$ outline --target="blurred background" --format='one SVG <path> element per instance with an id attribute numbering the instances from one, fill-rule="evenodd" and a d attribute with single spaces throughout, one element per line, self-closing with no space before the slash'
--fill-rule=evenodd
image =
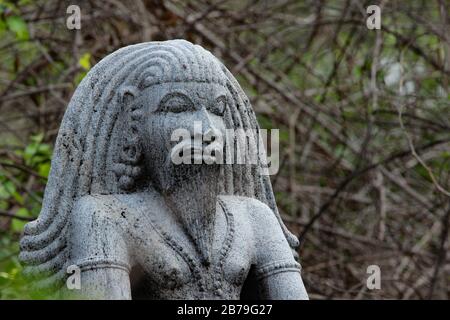
<path id="1" fill-rule="evenodd" d="M 450 196 L 450 53 L 449 2 L 445 0 L 385 1 L 331 0 L 299 1 L 295 0 L 227 1 L 212 0 L 62 1 L 0 0 L 0 299 L 29 299 L 29 286 L 22 276 L 18 258 L 18 242 L 24 223 L 35 218 L 39 213 L 54 143 L 62 116 L 77 85 L 92 66 L 108 54 L 126 45 L 147 41 L 183 38 L 210 49 L 235 75 L 249 97 L 262 127 L 280 129 L 280 172 L 271 177 L 279 209 L 288 227 L 301 238 L 300 254 L 305 284 L 312 299 L 448 299 L 450 294 L 449 234 Z M 365 23 L 369 15 L 365 10 L 372 3 L 381 8 L 381 30 L 370 30 Z M 81 11 L 81 30 L 69 30 L 66 24 L 69 15 L 66 11 L 70 4 L 77 4 Z M 370 290 L 366 284 L 369 265 L 379 266 L 381 273 L 381 289 Z"/>

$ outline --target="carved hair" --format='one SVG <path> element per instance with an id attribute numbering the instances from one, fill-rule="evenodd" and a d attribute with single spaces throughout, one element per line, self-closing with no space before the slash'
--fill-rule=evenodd
<path id="1" fill-rule="evenodd" d="M 133 188 L 136 179 L 139 175 L 142 156 L 140 139 L 135 122 L 142 115 L 137 108 L 125 113 L 127 94 L 135 95 L 134 89 L 140 90 L 151 85 L 166 82 L 210 82 L 219 83 L 227 87 L 232 97 L 225 120 L 229 127 L 260 130 L 257 121 L 247 97 L 234 77 L 212 54 L 200 47 L 183 40 L 172 40 L 163 42 L 151 42 L 129 46 L 118 50 L 101 60 L 86 76 L 75 91 L 63 119 L 56 142 L 49 179 L 46 188 L 41 212 L 38 218 L 26 225 L 21 243 L 20 259 L 26 264 L 25 273 L 30 276 L 38 278 L 35 284 L 38 288 L 47 288 L 56 291 L 63 286 L 70 257 L 70 251 L 66 237 L 70 212 L 76 200 L 87 194 L 111 194 L 120 193 Z M 269 177 L 261 174 L 256 166 L 244 165 L 232 166 L 224 165 L 222 192 L 256 198 L 265 203 L 273 210 L 291 247 L 298 247 L 298 240 L 285 227 L 278 213 Z M 124 119 L 124 114 L 130 114 L 130 119 Z M 123 134 L 124 130 L 128 130 L 128 134 Z"/>
<path id="2" fill-rule="evenodd" d="M 140 110 L 140 106 L 133 103 L 129 104 L 126 98 L 129 95 L 135 96 L 138 94 L 134 87 L 126 87 L 121 94 L 124 112 L 123 123 L 125 128 L 120 143 L 118 160 L 113 169 L 118 179 L 118 186 L 120 190 L 127 191 L 133 190 L 136 186 L 136 180 L 140 177 L 142 170 L 142 162 L 143 158 L 142 151 L 142 145 L 143 145 L 139 131 L 140 120 L 142 120 L 143 116 L 142 110 Z"/>

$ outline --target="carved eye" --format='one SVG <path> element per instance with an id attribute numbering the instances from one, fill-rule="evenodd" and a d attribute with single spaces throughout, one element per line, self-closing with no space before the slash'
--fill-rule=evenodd
<path id="1" fill-rule="evenodd" d="M 217 98 L 215 103 L 210 107 L 210 111 L 215 114 L 219 116 L 223 116 L 224 113 L 226 108 L 227 102 L 226 97 L 224 96 L 219 96 L 221 97 Z"/>
<path id="2" fill-rule="evenodd" d="M 157 111 L 163 112 L 167 112 L 178 113 L 188 111 L 194 111 L 194 106 L 191 100 L 185 95 L 181 93 L 169 93 L 162 99 L 159 106 Z"/>

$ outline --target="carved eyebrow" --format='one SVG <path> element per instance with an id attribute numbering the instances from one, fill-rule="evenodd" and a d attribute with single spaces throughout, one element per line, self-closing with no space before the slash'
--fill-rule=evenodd
<path id="1" fill-rule="evenodd" d="M 217 100 L 222 99 L 226 101 L 227 99 L 227 97 L 225 93 L 221 93 L 215 97 L 215 101 L 219 101 Z"/>
<path id="2" fill-rule="evenodd" d="M 176 113 L 186 111 L 194 111 L 194 105 L 192 101 L 188 96 L 183 93 L 179 92 L 170 92 L 164 96 L 161 100 L 157 109 L 157 111 L 164 112 L 172 112 Z"/>

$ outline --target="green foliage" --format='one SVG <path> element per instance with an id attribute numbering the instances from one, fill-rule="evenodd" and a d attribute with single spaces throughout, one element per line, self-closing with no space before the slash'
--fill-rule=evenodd
<path id="1" fill-rule="evenodd" d="M 23 19 L 19 16 L 11 16 L 6 19 L 6 24 L 9 30 L 13 32 L 18 40 L 28 40 L 29 36 L 27 25 Z"/>
<path id="2" fill-rule="evenodd" d="M 86 75 L 89 70 L 90 70 L 91 66 L 90 60 L 91 58 L 91 54 L 89 53 L 84 53 L 80 58 L 78 62 L 79 65 L 83 70 L 79 72 L 75 78 L 75 84 L 78 85 Z"/>
<path id="3" fill-rule="evenodd" d="M 23 5 L 28 4 L 28 1 L 20 1 L 17 3 L 12 1 L 0 0 L 0 35 L 8 31 L 14 34 L 15 38 L 21 41 L 25 41 L 29 39 L 29 33 L 27 24 L 23 18 L 20 15 L 19 5 Z"/>
<path id="4" fill-rule="evenodd" d="M 41 206 L 41 196 L 49 171 L 52 151 L 51 146 L 43 142 L 45 136 L 41 133 L 30 137 L 30 142 L 23 150 L 19 150 L 14 153 L 20 158 L 20 165 L 27 169 L 27 172 L 7 165 L 12 163 L 8 159 L 1 160 L 2 166 L 0 166 L 0 210 L 4 212 L 9 212 L 19 217 L 28 218 L 36 218 L 39 213 Z M 4 217 L 0 217 L 0 299 L 6 299 L 31 298 L 31 294 L 27 280 L 22 277 L 22 266 L 18 260 L 19 244 L 20 235 L 27 221 L 19 219 Z M 26 190 L 23 185 L 29 185 L 31 181 L 35 181 L 30 190 Z M 34 171 L 35 175 L 29 173 Z M 34 179 L 37 175 L 39 179 Z"/>
<path id="5" fill-rule="evenodd" d="M 31 137 L 31 142 L 25 149 L 23 153 L 21 152 L 18 154 L 22 155 L 26 165 L 32 168 L 36 169 L 40 176 L 47 177 L 49 173 L 50 167 L 50 160 L 52 153 L 51 147 L 47 144 L 43 143 L 44 136 L 42 133 Z"/>

